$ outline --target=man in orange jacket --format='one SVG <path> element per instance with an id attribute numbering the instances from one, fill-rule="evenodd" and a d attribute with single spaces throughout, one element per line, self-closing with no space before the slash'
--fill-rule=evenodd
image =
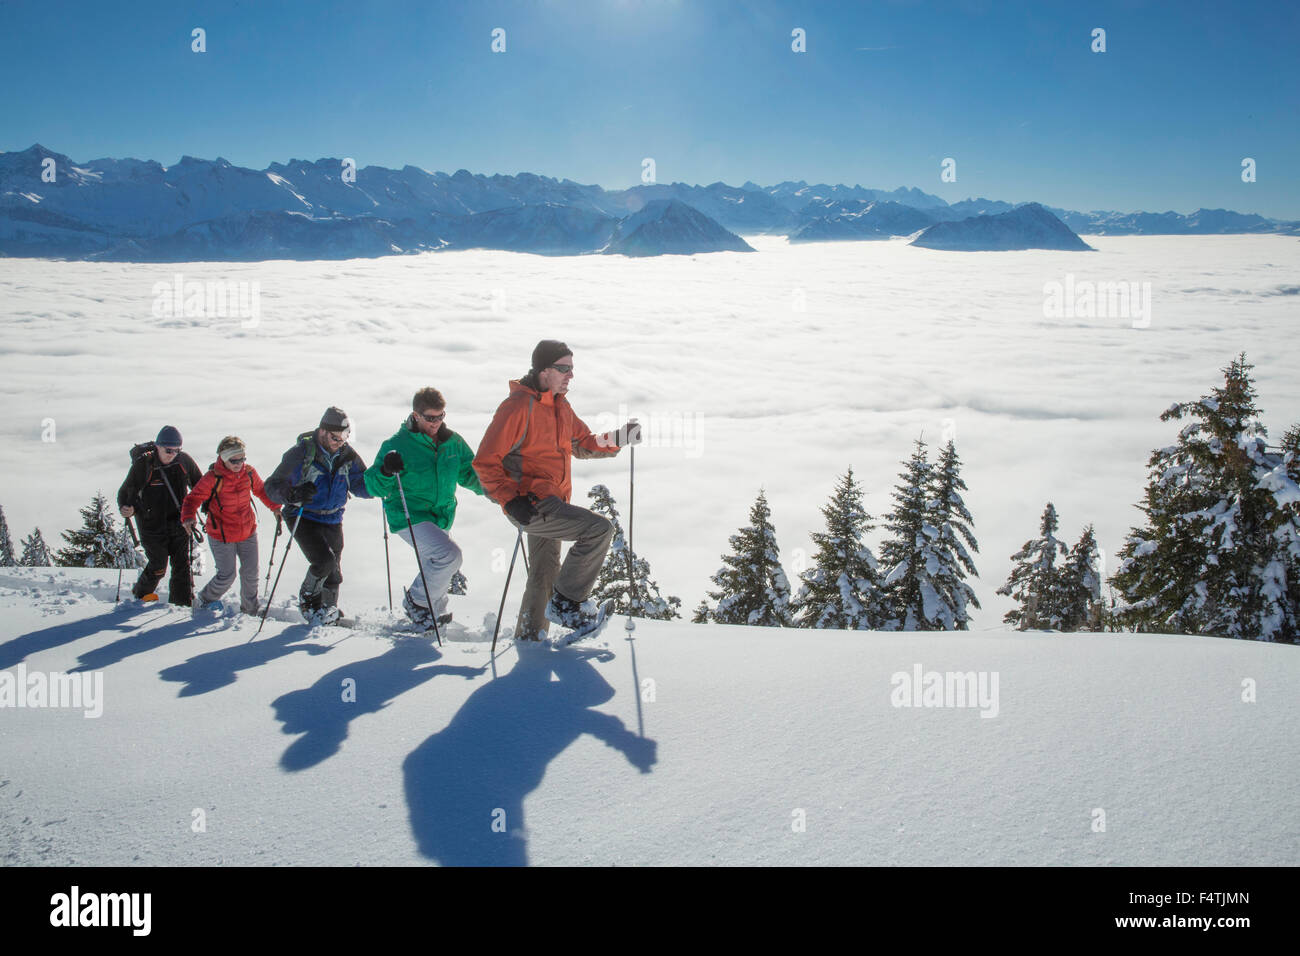
<path id="1" fill-rule="evenodd" d="M 473 466 L 488 497 L 500 504 L 513 524 L 528 533 L 530 572 L 516 628 L 519 639 L 538 640 L 545 636 L 549 622 L 590 634 L 599 630 L 598 610 L 587 600 L 606 556 L 614 529 L 606 518 L 571 504 L 571 458 L 613 457 L 624 445 L 640 443 L 640 428 L 634 422 L 598 437 L 574 413 L 566 397 L 573 374 L 573 354 L 563 342 L 543 339 L 533 351 L 530 372 L 510 384 L 510 395 L 501 403 L 480 444 Z M 574 542 L 561 567 L 559 557 L 562 540 Z"/>

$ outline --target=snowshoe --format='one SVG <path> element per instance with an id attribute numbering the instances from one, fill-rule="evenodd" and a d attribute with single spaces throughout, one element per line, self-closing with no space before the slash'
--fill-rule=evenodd
<path id="1" fill-rule="evenodd" d="M 570 630 L 570 633 L 558 642 L 563 646 L 585 638 L 596 636 L 608 622 L 613 604 L 613 600 L 607 600 L 598 605 L 593 601 L 589 600 L 580 604 L 565 597 L 556 591 L 546 608 L 545 615 L 548 620 Z"/>
<path id="2" fill-rule="evenodd" d="M 313 626 L 330 625 L 337 623 L 343 615 L 337 606 L 326 606 L 315 609 L 308 609 L 303 612 L 307 622 Z"/>

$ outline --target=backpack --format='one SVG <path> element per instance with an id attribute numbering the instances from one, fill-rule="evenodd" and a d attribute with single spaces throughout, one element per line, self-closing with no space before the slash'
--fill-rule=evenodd
<path id="1" fill-rule="evenodd" d="M 212 491 L 206 500 L 200 505 L 199 510 L 205 515 L 209 515 L 212 502 L 217 495 L 224 477 L 223 475 L 216 475 L 216 480 Z M 215 474 L 215 464 L 208 469 L 211 473 Z"/>

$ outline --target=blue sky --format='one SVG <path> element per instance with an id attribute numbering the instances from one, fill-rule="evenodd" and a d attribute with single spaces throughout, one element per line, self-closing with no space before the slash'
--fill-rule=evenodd
<path id="1" fill-rule="evenodd" d="M 619 189 L 639 182 L 643 157 L 655 158 L 658 181 L 774 184 L 785 179 L 923 189 L 951 201 L 976 196 L 1075 208 L 1190 212 L 1201 205 L 1300 219 L 1300 5 L 1289 3 L 870 2 L 864 3 L 697 2 L 662 0 L 531 0 L 527 2 L 190 2 L 0 3 L 0 151 L 39 143 L 77 159 L 132 156 L 173 164 L 184 153 L 262 169 L 271 161 L 351 156 L 360 164 L 493 173 L 535 172 Z M 190 52 L 193 27 L 207 30 L 207 53 Z M 1256 159 L 1257 182 L 1241 182 L 1241 161 Z M 940 182 L 941 162 L 956 159 L 956 183 Z M 1106 53 L 1091 52 L 1093 28 L 1106 29 Z M 807 53 L 791 51 L 793 28 L 806 30 Z M 506 52 L 492 53 L 492 29 L 506 30 Z"/>

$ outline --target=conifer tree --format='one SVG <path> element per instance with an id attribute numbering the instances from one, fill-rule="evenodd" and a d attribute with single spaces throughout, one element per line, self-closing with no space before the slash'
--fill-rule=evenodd
<path id="1" fill-rule="evenodd" d="M 96 495 L 89 505 L 79 510 L 83 519 L 83 528 L 63 532 L 62 535 L 69 545 L 59 551 L 55 560 L 57 565 L 67 567 L 127 568 L 142 566 L 142 558 L 135 550 L 125 530 L 119 531 L 114 527 L 113 517 L 106 498 L 101 494 Z"/>
<path id="2" fill-rule="evenodd" d="M 790 587 L 779 561 L 779 552 L 770 518 L 770 510 L 764 493 L 761 489 L 749 515 L 750 524 L 728 539 L 733 552 L 722 557 L 724 566 L 711 578 L 720 590 L 707 592 L 718 603 L 708 612 L 710 619 L 719 623 L 764 626 L 792 626 Z"/>
<path id="3" fill-rule="evenodd" d="M 1059 561 L 1064 562 L 1069 554 L 1066 544 L 1057 538 L 1058 518 L 1053 504 L 1048 502 L 1040 520 L 1040 537 L 1027 541 L 1011 559 L 1016 563 L 1006 583 L 996 592 L 1013 598 L 1021 605 L 1004 614 L 1004 623 L 1015 625 L 1020 630 L 1064 629 L 1063 593 Z"/>
<path id="4" fill-rule="evenodd" d="M 928 462 L 924 440 L 918 439 L 913 453 L 899 476 L 900 481 L 892 494 L 895 505 L 882 524 L 893 535 L 881 545 L 881 566 L 888 569 L 883 584 L 882 606 L 884 614 L 879 626 L 884 630 L 938 630 L 946 628 L 943 618 L 944 606 L 934 578 L 941 566 L 940 556 L 935 552 L 940 530 L 935 526 L 936 510 L 932 497 L 934 490 L 933 466 Z"/>
<path id="5" fill-rule="evenodd" d="M 1079 540 L 1071 549 L 1061 569 L 1060 588 L 1062 615 L 1060 628 L 1065 631 L 1099 631 L 1103 629 L 1103 608 L 1100 590 L 1101 580 L 1098 570 L 1099 555 L 1093 525 L 1086 527 Z"/>
<path id="6" fill-rule="evenodd" d="M 1242 354 L 1224 370 L 1224 384 L 1198 401 L 1177 403 L 1161 414 L 1161 421 L 1193 419 L 1179 431 L 1177 443 L 1154 451 L 1149 461 L 1150 475 L 1141 510 L 1147 518 L 1146 526 L 1132 530 L 1119 554 L 1121 565 L 1112 579 L 1127 603 L 1120 616 L 1138 630 L 1180 632 L 1268 640 L 1295 640 L 1298 631 L 1295 569 L 1300 560 L 1300 529 L 1293 504 L 1300 500 L 1300 490 L 1288 469 L 1287 456 L 1268 452 L 1249 365 Z"/>
<path id="7" fill-rule="evenodd" d="M 2 506 L 0 506 L 0 567 L 12 567 L 17 565 L 17 558 Z"/>
<path id="8" fill-rule="evenodd" d="M 20 565 L 26 567 L 46 567 L 51 566 L 53 562 L 47 545 L 39 528 L 36 528 L 33 533 L 26 537 L 22 542 L 23 548 Z"/>
<path id="9" fill-rule="evenodd" d="M 838 484 L 829 502 L 821 510 L 826 522 L 826 531 L 810 535 L 816 547 L 812 567 L 800 575 L 803 584 L 791 609 L 800 627 L 866 630 L 875 628 L 880 611 L 879 575 L 877 561 L 862 539 L 873 527 L 863 504 L 863 492 L 850 467 Z"/>
<path id="10" fill-rule="evenodd" d="M 708 623 L 711 618 L 711 613 L 706 599 L 702 599 L 700 603 L 692 614 L 691 623 L 701 624 Z"/>
<path id="11" fill-rule="evenodd" d="M 636 589 L 630 586 L 628 573 L 629 553 L 623 530 L 608 486 L 601 484 L 593 487 L 587 496 L 594 500 L 590 510 L 607 518 L 614 525 L 614 536 L 592 592 L 592 599 L 599 604 L 606 600 L 614 600 L 611 614 L 625 614 L 655 620 L 669 620 L 680 618 L 681 598 L 673 596 L 663 597 L 656 581 L 651 579 L 648 561 L 631 552 L 631 564 L 635 575 Z"/>
<path id="12" fill-rule="evenodd" d="M 932 573 L 941 604 L 940 619 L 944 629 L 968 630 L 969 626 L 968 604 L 978 609 L 980 605 L 972 589 L 965 581 L 966 576 L 979 577 L 968 549 L 978 554 L 978 546 L 972 532 L 973 519 L 960 493 L 968 488 L 960 476 L 960 461 L 951 438 L 942 451 L 933 474 L 933 501 L 935 512 L 933 523 L 939 532 L 933 546 L 939 562 L 938 570 Z"/>

